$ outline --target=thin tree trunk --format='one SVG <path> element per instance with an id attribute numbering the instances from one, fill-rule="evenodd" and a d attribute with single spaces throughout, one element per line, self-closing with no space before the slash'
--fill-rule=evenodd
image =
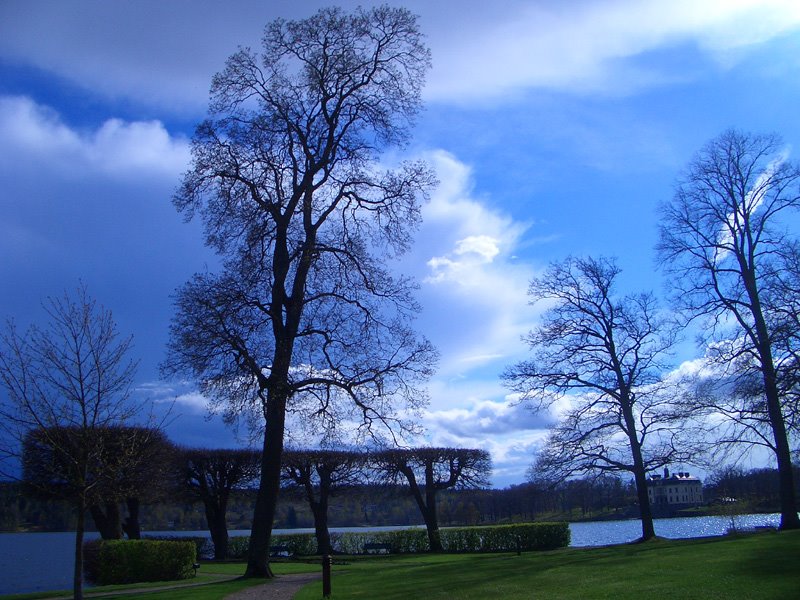
<path id="1" fill-rule="evenodd" d="M 82 495 L 77 504 L 77 521 L 75 539 L 75 544 L 73 582 L 73 596 L 74 600 L 83 600 L 83 547 L 85 524 L 86 501 Z"/>

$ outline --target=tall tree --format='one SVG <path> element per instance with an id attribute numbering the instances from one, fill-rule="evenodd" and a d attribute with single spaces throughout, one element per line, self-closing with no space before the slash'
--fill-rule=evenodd
<path id="1" fill-rule="evenodd" d="M 254 485 L 258 479 L 261 457 L 259 452 L 245 449 L 182 449 L 178 456 L 179 483 L 188 497 L 202 501 L 204 506 L 207 522 L 214 547 L 214 560 L 226 560 L 228 553 L 229 539 L 227 525 L 227 507 L 232 491 Z"/>
<path id="2" fill-rule="evenodd" d="M 652 294 L 644 293 L 618 296 L 615 289 L 621 270 L 612 259 L 570 258 L 560 263 L 553 263 L 543 275 L 532 280 L 529 291 L 531 302 L 547 301 L 555 304 L 543 315 L 542 324 L 526 336 L 534 357 L 505 370 L 504 377 L 508 385 L 537 411 L 548 409 L 561 399 L 567 399 L 567 409 L 552 431 L 534 467 L 562 478 L 593 471 L 630 473 L 635 481 L 642 525 L 642 540 L 655 536 L 647 489 L 647 473 L 673 461 L 685 459 L 683 449 L 674 442 L 680 415 L 675 413 L 660 384 L 668 353 L 675 340 L 675 329 L 661 314 Z"/>
<path id="3" fill-rule="evenodd" d="M 490 456 L 486 450 L 458 448 L 438 448 L 426 447 L 413 449 L 389 449 L 372 454 L 372 465 L 389 483 L 399 483 L 403 480 L 408 483 L 411 493 L 419 508 L 426 526 L 431 552 L 442 552 L 443 548 L 440 536 L 437 507 L 437 496 L 440 491 L 452 488 L 463 489 L 485 487 L 488 483 L 488 479 L 492 469 Z"/>
<path id="4" fill-rule="evenodd" d="M 173 201 L 188 218 L 198 213 L 206 223 L 207 243 L 225 257 L 223 274 L 197 276 L 179 291 L 167 372 L 191 374 L 201 382 L 202 391 L 227 409 L 229 418 L 254 405 L 264 421 L 263 456 L 246 575 L 270 578 L 269 541 L 276 506 L 287 412 L 299 402 L 316 402 L 314 412 L 333 427 L 342 416 L 344 402 L 356 426 L 385 425 L 391 429 L 414 424 L 403 420 L 404 408 L 420 408 L 427 400 L 416 386 L 430 374 L 436 351 L 408 328 L 416 310 L 410 280 L 391 276 L 386 262 L 406 250 L 420 216 L 419 202 L 433 183 L 433 176 L 423 163 L 406 163 L 391 171 L 381 171 L 378 159 L 385 148 L 404 144 L 421 103 L 421 87 L 431 60 L 414 16 L 406 10 L 383 6 L 347 14 L 336 8 L 323 9 L 311 18 L 297 21 L 276 20 L 266 26 L 260 56 L 244 48 L 229 58 L 224 69 L 212 79 L 210 119 L 199 126 L 193 140 L 193 163 Z"/>
<path id="5" fill-rule="evenodd" d="M 739 394 L 747 404 L 742 409 L 765 422 L 780 475 L 781 505 L 781 528 L 800 528 L 785 413 L 787 396 L 781 393 L 780 363 L 787 356 L 781 342 L 789 339 L 777 324 L 776 309 L 786 301 L 772 294 L 771 287 L 794 243 L 779 223 L 784 216 L 800 207 L 800 169 L 787 161 L 781 140 L 776 136 L 752 135 L 730 130 L 710 142 L 690 163 L 673 198 L 662 207 L 662 223 L 658 250 L 666 270 L 675 301 L 690 319 L 702 319 L 701 341 L 712 347 L 718 364 L 732 365 L 750 389 L 757 382 L 760 409 L 753 412 L 752 393 Z"/>
<path id="6" fill-rule="evenodd" d="M 314 450 L 305 450 L 294 449 L 285 451 L 282 462 L 283 479 L 288 486 L 299 488 L 304 494 L 313 514 L 318 553 L 322 555 L 331 554 L 332 550 L 328 522 L 328 510 L 330 498 L 341 488 L 356 485 L 363 482 L 367 458 L 366 454 L 354 451 Z"/>
<path id="7" fill-rule="evenodd" d="M 84 518 L 87 507 L 102 500 L 101 491 L 114 471 L 138 460 L 135 452 L 119 452 L 115 461 L 107 461 L 107 436 L 99 435 L 99 431 L 125 424 L 141 411 L 141 406 L 130 400 L 129 391 L 137 364 L 127 358 L 131 345 L 131 338 L 121 338 L 110 311 L 98 306 L 82 285 L 75 295 L 51 298 L 43 305 L 50 321 L 44 329 L 33 325 L 25 335 L 19 333 L 11 321 L 0 336 L 0 378 L 8 393 L 7 401 L 0 406 L 0 423 L 3 458 L 23 458 L 23 472 L 26 482 L 43 494 L 57 492 L 71 503 L 77 516 L 73 588 L 74 598 L 83 598 L 82 561 Z"/>

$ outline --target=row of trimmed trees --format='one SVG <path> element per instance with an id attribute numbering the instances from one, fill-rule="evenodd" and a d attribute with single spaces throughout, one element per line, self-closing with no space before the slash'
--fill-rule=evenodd
<path id="1" fill-rule="evenodd" d="M 299 490 L 309 504 L 313 517 L 319 554 L 330 554 L 332 550 L 328 522 L 329 500 L 341 489 L 367 483 L 407 485 L 418 506 L 426 527 L 432 551 L 441 551 L 437 510 L 437 493 L 443 490 L 486 487 L 491 470 L 491 459 L 486 451 L 476 449 L 423 447 L 425 448 L 380 450 L 373 452 L 295 449 L 285 451 L 282 458 L 281 477 L 284 487 Z M 227 557 L 228 539 L 226 516 L 227 504 L 232 490 L 254 486 L 259 478 L 260 453 L 254 451 L 194 449 L 182 452 L 181 466 L 185 475 L 184 481 L 191 493 L 204 504 L 217 560 Z"/>
<path id="2" fill-rule="evenodd" d="M 233 491 L 256 488 L 260 475 L 261 452 L 245 449 L 176 448 L 157 430 L 141 427 L 110 427 L 96 430 L 91 446 L 100 449 L 92 476 L 94 483 L 88 509 L 103 539 L 140 538 L 139 509 L 141 504 L 176 499 L 197 501 L 203 504 L 216 560 L 226 559 L 228 552 L 227 507 Z M 281 470 L 283 487 L 301 491 L 313 515 L 319 554 L 328 554 L 332 551 L 328 523 L 329 499 L 343 488 L 367 484 L 407 485 L 418 506 L 426 526 L 432 551 L 441 551 L 437 510 L 437 493 L 443 490 L 486 487 L 491 469 L 491 460 L 486 450 L 424 447 L 412 449 L 393 449 L 370 452 L 321 450 L 289 450 L 283 453 Z M 77 477 L 63 453 L 54 452 L 52 444 L 41 441 L 42 436 L 58 436 L 60 447 L 77 447 L 84 442 L 77 428 L 59 428 L 33 432 L 27 437 L 23 457 L 23 482 L 26 493 L 34 497 L 75 502 Z M 126 507 L 128 516 L 122 517 L 121 505 Z"/>

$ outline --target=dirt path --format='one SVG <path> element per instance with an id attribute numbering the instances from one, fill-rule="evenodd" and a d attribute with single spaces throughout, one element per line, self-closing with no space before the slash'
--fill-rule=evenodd
<path id="1" fill-rule="evenodd" d="M 245 589 L 226 596 L 224 600 L 291 600 L 299 589 L 309 583 L 322 579 L 319 573 L 299 573 L 295 574 L 280 575 L 266 583 Z"/>

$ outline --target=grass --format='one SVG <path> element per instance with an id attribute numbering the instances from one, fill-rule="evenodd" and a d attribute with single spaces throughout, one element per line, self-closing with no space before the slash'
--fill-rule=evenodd
<path id="1" fill-rule="evenodd" d="M 800 597 L 800 531 L 686 540 L 656 540 L 646 543 L 584 549 L 576 548 L 554 551 L 513 554 L 422 555 L 353 557 L 334 567 L 332 600 L 370 599 L 393 600 L 474 600 L 492 598 L 515 599 L 601 599 L 618 600 L 647 598 L 720 600 L 729 599 L 783 599 Z M 112 595 L 118 588 L 94 588 L 90 591 L 113 592 L 104 600 L 140 598 L 148 600 L 219 600 L 228 594 L 261 582 L 257 580 L 230 579 L 243 572 L 243 563 L 204 563 L 200 570 L 208 583 L 198 587 L 180 587 L 158 592 L 139 591 L 134 595 Z M 319 571 L 319 564 L 280 562 L 272 565 L 277 574 Z M 306 586 L 296 595 L 296 600 L 321 600 L 321 581 Z M 13 596 L 25 600 L 52 595 Z M 200 576 L 188 583 L 198 583 Z"/>
<path id="2" fill-rule="evenodd" d="M 185 580 L 166 582 L 149 582 L 137 584 L 84 587 L 84 595 L 89 598 L 93 594 L 102 594 L 102 600 L 130 600 L 134 598 L 146 598 L 150 600 L 220 600 L 229 594 L 264 582 L 256 579 L 243 579 L 239 578 L 244 571 L 244 563 L 238 562 L 219 563 L 209 562 L 202 562 L 197 577 Z M 273 562 L 271 566 L 276 574 L 280 575 L 284 574 L 321 571 L 319 565 L 297 562 Z M 35 600 L 58 597 L 71 598 L 71 590 L 56 591 L 26 594 L 0 595 L 1 600 Z M 170 589 L 162 591 L 146 591 L 169 586 Z M 141 592 L 134 594 L 129 593 L 137 590 Z M 115 595 L 117 591 L 122 593 Z"/>
<path id="3" fill-rule="evenodd" d="M 588 549 L 569 549 L 540 553 L 485 555 L 436 555 L 389 557 L 356 562 L 336 570 L 332 583 L 332 600 L 369 599 L 475 600 L 488 598 L 519 599 L 635 599 L 648 598 L 671 599 L 783 599 L 800 597 L 800 531 L 724 538 L 712 538 L 676 541 L 658 540 L 647 543 Z M 320 583 L 307 586 L 296 596 L 296 600 L 320 600 Z"/>

